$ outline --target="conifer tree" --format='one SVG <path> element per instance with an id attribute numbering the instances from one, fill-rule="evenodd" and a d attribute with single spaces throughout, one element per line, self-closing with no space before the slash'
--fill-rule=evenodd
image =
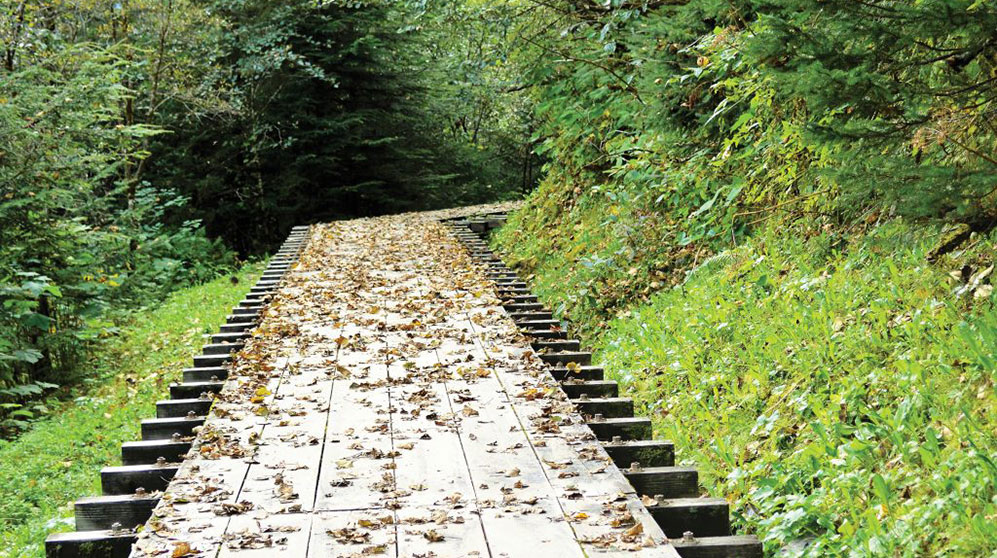
<path id="1" fill-rule="evenodd" d="M 278 239 L 280 232 L 297 223 L 480 201 L 493 193 L 480 190 L 473 179 L 478 169 L 466 150 L 444 138 L 445 123 L 433 112 L 433 61 L 426 57 L 425 35 L 405 23 L 402 5 L 389 2 L 316 2 L 305 0 L 276 3 L 263 0 L 225 0 L 214 3 L 215 9 L 231 25 L 224 37 L 218 87 L 233 91 L 234 115 L 222 112 L 190 120 L 159 149 L 174 157 L 156 157 L 158 176 L 186 189 L 213 233 L 225 236 L 245 251 L 260 247 L 250 243 Z"/>

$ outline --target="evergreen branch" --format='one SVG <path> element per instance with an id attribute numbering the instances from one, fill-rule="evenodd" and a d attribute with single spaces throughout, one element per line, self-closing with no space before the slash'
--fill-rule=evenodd
<path id="1" fill-rule="evenodd" d="M 936 129 L 931 130 L 936 133 L 939 137 L 952 143 L 966 151 L 973 154 L 994 165 L 997 165 L 997 159 L 978 150 L 956 139 L 952 136 Z"/>
<path id="2" fill-rule="evenodd" d="M 646 105 L 635 86 L 628 82 L 613 69 L 605 65 L 592 60 L 577 57 L 546 47 L 535 41 L 523 37 L 529 43 L 552 54 L 558 55 L 566 60 L 588 64 L 597 68 L 601 69 L 610 75 L 615 79 L 643 105 Z"/>

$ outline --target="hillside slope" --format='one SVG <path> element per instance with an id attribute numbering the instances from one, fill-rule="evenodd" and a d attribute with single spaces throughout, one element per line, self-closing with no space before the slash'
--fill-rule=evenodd
<path id="1" fill-rule="evenodd" d="M 997 235 L 977 236 L 931 264 L 925 257 L 945 233 L 939 228 L 894 219 L 843 229 L 786 224 L 763 229 L 734 247 L 715 254 L 687 251 L 659 239 L 624 207 L 584 198 L 578 200 L 549 185 L 536 193 L 494 240 L 509 261 L 531 274 L 534 291 L 597 350 L 596 358 L 654 420 L 656 437 L 674 440 L 680 460 L 700 467 L 704 487 L 730 501 L 739 530 L 760 535 L 772 556 L 792 541 L 813 541 L 809 547 L 792 546 L 788 556 L 997 556 L 997 399 L 994 395 L 997 321 L 989 279 Z"/>

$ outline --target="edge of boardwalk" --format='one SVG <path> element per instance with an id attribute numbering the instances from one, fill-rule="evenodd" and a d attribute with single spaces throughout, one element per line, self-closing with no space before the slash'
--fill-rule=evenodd
<path id="1" fill-rule="evenodd" d="M 653 440 L 650 419 L 635 416 L 633 400 L 619 396 L 617 382 L 604 380 L 602 367 L 592 366 L 590 352 L 582 351 L 579 340 L 569 339 L 561 324 L 529 289 L 527 284 L 490 249 L 486 241 L 489 232 L 503 225 L 506 219 L 505 213 L 483 213 L 471 218 L 458 218 L 445 221 L 494 285 L 508 315 L 517 325 L 560 383 L 560 388 L 586 418 L 587 425 L 596 435 L 641 498 L 642 503 L 682 558 L 762 558 L 764 549 L 756 536 L 731 535 L 728 503 L 724 499 L 701 497 L 696 468 L 674 466 L 674 447 L 670 442 Z"/>

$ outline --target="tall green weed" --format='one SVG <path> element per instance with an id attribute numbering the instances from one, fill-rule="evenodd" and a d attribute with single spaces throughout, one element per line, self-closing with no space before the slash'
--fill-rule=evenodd
<path id="1" fill-rule="evenodd" d="M 787 556 L 924 556 L 979 557 L 997 555 L 997 398 L 997 311 L 990 288 L 966 289 L 963 277 L 991 266 L 997 235 L 974 238 L 966 248 L 929 265 L 925 255 L 939 241 L 939 229 L 894 220 L 861 233 L 843 234 L 800 227 L 766 230 L 735 248 L 701 260 L 677 285 L 617 306 L 613 318 L 577 305 L 578 285 L 589 279 L 583 261 L 613 243 L 581 219 L 576 227 L 566 226 L 563 243 L 535 266 L 535 282 L 552 306 L 575 299 L 566 316 L 580 321 L 579 329 L 597 344 L 596 359 L 654 421 L 655 436 L 675 441 L 679 461 L 699 466 L 703 486 L 712 494 L 730 499 L 737 529 L 759 535 L 773 555 L 795 540 L 811 541 L 806 550 L 789 551 Z M 500 238 L 520 257 L 552 249 L 506 230 Z M 587 255 L 576 261 L 572 249 Z"/>

